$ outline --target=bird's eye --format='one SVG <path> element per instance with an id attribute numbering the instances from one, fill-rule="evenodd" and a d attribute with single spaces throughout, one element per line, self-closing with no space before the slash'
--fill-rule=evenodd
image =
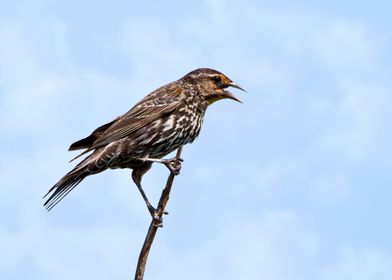
<path id="1" fill-rule="evenodd" d="M 213 76 L 212 79 L 215 83 L 220 83 L 221 81 L 221 77 L 219 76 Z"/>

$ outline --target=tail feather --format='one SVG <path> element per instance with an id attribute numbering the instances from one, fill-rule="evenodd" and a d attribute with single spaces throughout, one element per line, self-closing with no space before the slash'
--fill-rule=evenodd
<path id="1" fill-rule="evenodd" d="M 115 145 L 110 145 L 103 149 L 94 151 L 93 153 L 85 158 L 79 163 L 68 173 L 57 182 L 48 192 L 43 198 L 48 197 L 44 203 L 44 207 L 49 211 L 54 207 L 73 189 L 87 176 L 101 172 L 106 169 L 113 158 L 113 156 L 118 147 Z"/>
<path id="2" fill-rule="evenodd" d="M 46 201 L 45 200 L 44 206 L 48 212 L 55 206 L 74 188 L 89 174 L 82 170 L 76 170 L 70 172 L 63 177 L 60 181 L 53 186 L 43 198 L 47 197 L 50 193 L 50 195 Z"/>

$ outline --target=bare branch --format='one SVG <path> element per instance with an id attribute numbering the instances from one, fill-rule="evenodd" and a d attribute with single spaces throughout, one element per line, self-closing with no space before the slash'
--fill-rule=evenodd
<path id="1" fill-rule="evenodd" d="M 143 280 L 146 265 L 150 249 L 155 237 L 157 230 L 160 226 L 160 221 L 157 219 L 152 219 L 142 248 L 140 252 L 134 279 L 137 280 Z M 157 213 L 160 220 L 164 213 L 166 205 L 168 201 L 172 186 L 175 175 L 171 173 L 168 178 L 165 187 L 162 192 L 157 209 Z M 182 152 L 182 146 L 180 146 L 177 151 L 176 156 L 179 160 Z"/>

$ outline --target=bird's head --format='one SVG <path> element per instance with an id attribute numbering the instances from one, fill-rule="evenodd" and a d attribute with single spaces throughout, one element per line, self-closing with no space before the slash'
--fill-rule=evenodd
<path id="1" fill-rule="evenodd" d="M 212 69 L 206 68 L 199 68 L 187 74 L 183 79 L 189 79 L 193 84 L 197 86 L 199 90 L 206 102 L 210 105 L 215 102 L 222 99 L 231 99 L 236 101 L 242 103 L 240 100 L 227 90 L 230 86 L 231 87 L 246 91 L 226 76 L 220 72 Z"/>

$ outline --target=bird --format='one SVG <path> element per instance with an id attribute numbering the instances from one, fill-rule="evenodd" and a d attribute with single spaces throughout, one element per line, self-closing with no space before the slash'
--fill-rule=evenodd
<path id="1" fill-rule="evenodd" d="M 70 145 L 69 151 L 84 150 L 72 160 L 90 153 L 56 183 L 45 195 L 44 206 L 48 212 L 55 206 L 84 179 L 88 176 L 96 174 L 108 169 L 125 168 L 132 169 L 131 176 L 143 199 L 152 218 L 157 218 L 157 212 L 148 199 L 141 185 L 142 177 L 151 167 L 154 162 L 164 164 L 173 175 L 178 175 L 181 168 L 182 159 L 173 158 L 167 159 L 163 158 L 181 146 L 191 143 L 198 137 L 204 118 L 207 107 L 219 100 L 230 99 L 242 103 L 237 97 L 226 89 L 231 87 L 246 91 L 219 71 L 208 68 L 199 68 L 190 72 L 178 80 L 162 86 L 151 92 L 124 114 L 97 128 L 88 136 Z"/>

